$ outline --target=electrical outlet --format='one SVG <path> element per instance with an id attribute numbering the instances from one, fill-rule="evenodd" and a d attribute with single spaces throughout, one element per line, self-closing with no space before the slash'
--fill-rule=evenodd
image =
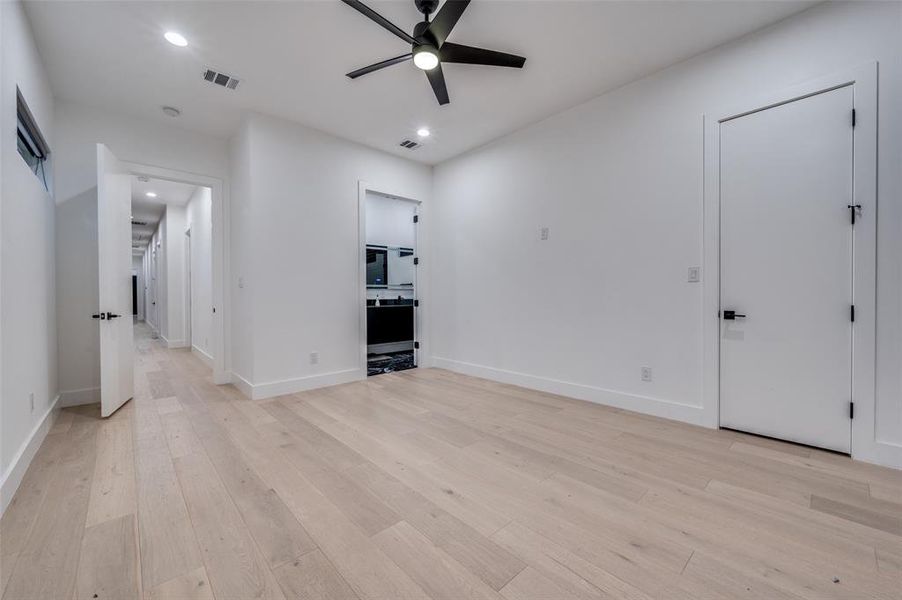
<path id="1" fill-rule="evenodd" d="M 640 372 L 641 380 L 644 382 L 652 382 L 652 367 L 641 367 Z"/>
<path id="2" fill-rule="evenodd" d="M 30 409 L 31 412 L 34 412 L 35 407 L 34 400 L 34 393 L 30 393 L 29 395 Z"/>
<path id="3" fill-rule="evenodd" d="M 540 230 L 540 240 L 544 241 L 548 240 L 549 234 L 549 228 L 547 227 L 542 227 Z"/>
<path id="4" fill-rule="evenodd" d="M 315 365 L 319 363 L 319 352 L 315 351 L 310 353 L 310 363 L 311 365 Z"/>
<path id="5" fill-rule="evenodd" d="M 688 282 L 695 283 L 700 281 L 700 267 L 688 267 Z"/>

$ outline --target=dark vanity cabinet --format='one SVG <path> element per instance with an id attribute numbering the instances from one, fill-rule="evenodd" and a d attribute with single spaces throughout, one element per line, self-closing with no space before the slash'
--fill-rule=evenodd
<path id="1" fill-rule="evenodd" d="M 412 299 L 381 299 L 379 307 L 375 305 L 375 300 L 367 300 L 367 345 L 371 346 L 383 344 L 390 344 L 400 342 L 412 342 L 414 338 L 414 308 Z"/>

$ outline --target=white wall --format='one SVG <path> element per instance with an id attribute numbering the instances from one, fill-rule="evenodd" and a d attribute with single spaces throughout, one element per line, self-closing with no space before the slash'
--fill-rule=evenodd
<path id="1" fill-rule="evenodd" d="M 163 338 L 169 330 L 169 313 L 168 274 L 168 245 L 166 241 L 168 232 L 166 225 L 167 214 L 165 212 L 152 238 L 155 243 L 157 272 L 156 279 L 157 293 L 156 306 L 157 312 L 156 316 L 158 326 L 157 331 Z"/>
<path id="2" fill-rule="evenodd" d="M 902 444 L 902 131 L 902 3 L 824 4 L 758 33 L 631 84 L 436 167 L 433 246 L 433 348 L 434 364 L 699 423 L 702 415 L 702 287 L 686 282 L 687 267 L 702 264 L 703 112 L 870 61 L 880 62 L 878 302 L 878 379 L 877 440 Z M 640 381 L 640 366 L 653 366 L 654 382 Z M 550 227 L 549 240 L 539 241 L 540 227 Z"/>
<path id="3" fill-rule="evenodd" d="M 432 168 L 392 156 L 285 121 L 253 114 L 233 141 L 232 246 L 232 279 L 233 369 L 244 380 L 243 389 L 261 397 L 362 376 L 359 366 L 359 311 L 364 292 L 358 288 L 359 258 L 358 181 L 364 180 L 380 191 L 429 203 Z M 310 352 L 320 352 L 319 364 L 310 364 Z M 245 344 L 252 350 L 236 361 Z M 241 277 L 245 287 L 237 287 Z"/>
<path id="4" fill-rule="evenodd" d="M 51 421 L 50 414 L 58 392 L 56 347 L 57 339 L 55 292 L 54 201 L 18 153 L 16 145 L 16 86 L 20 88 L 52 152 L 56 149 L 52 93 L 28 24 L 19 2 L 0 2 L 0 169 L 2 176 L 0 183 L 0 340 L 0 490 L 0 513 L 6 507 Z M 31 408 L 30 394 L 35 397 Z"/>
<path id="5" fill-rule="evenodd" d="M 200 353 L 209 360 L 213 351 L 210 342 L 212 338 L 212 189 L 200 185 L 187 204 L 187 226 L 191 231 L 190 248 L 190 264 L 191 268 L 190 287 L 191 324 L 190 324 L 192 349 Z"/>
<path id="6" fill-rule="evenodd" d="M 185 260 L 185 248 L 186 210 L 184 206 L 167 205 L 164 217 L 160 226 L 164 232 L 162 240 L 164 250 L 163 259 L 165 300 L 165 316 L 162 320 L 161 336 L 170 348 L 183 347 L 186 343 Z"/>
<path id="7" fill-rule="evenodd" d="M 248 275 L 253 273 L 253 257 L 254 239 L 252 207 L 251 152 L 253 133 L 247 118 L 234 137 L 230 140 L 229 153 L 232 189 L 230 211 L 229 251 L 231 271 L 226 278 L 224 294 L 230 296 L 231 315 L 227 325 L 230 329 L 232 380 L 247 394 L 252 394 L 254 343 L 253 331 L 255 318 L 252 287 L 247 285 Z"/>
<path id="8" fill-rule="evenodd" d="M 57 257 L 67 267 L 59 269 L 57 281 L 60 335 L 59 352 L 60 389 L 66 392 L 88 391 L 72 395 L 84 401 L 96 401 L 99 390 L 99 341 L 96 323 L 90 319 L 91 312 L 97 310 L 96 165 L 96 143 L 103 142 L 121 160 L 221 178 L 228 185 L 228 156 L 226 140 L 146 120 L 138 119 L 59 100 L 55 107 L 56 136 L 54 166 L 58 222 Z"/>

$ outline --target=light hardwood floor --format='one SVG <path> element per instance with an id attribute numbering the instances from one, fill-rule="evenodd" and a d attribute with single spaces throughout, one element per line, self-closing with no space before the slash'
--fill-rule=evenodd
<path id="1" fill-rule="evenodd" d="M 166 350 L 141 330 L 136 361 L 136 397 L 108 420 L 100 420 L 97 406 L 63 410 L 0 524 L 0 585 L 4 599 L 139 598 L 469 599 L 720 598 L 901 598 L 902 589 L 902 474 L 820 451 L 726 431 L 708 430 L 437 370 L 420 369 L 260 402 L 249 401 L 233 388 L 212 385 L 207 367 L 185 350 Z"/>

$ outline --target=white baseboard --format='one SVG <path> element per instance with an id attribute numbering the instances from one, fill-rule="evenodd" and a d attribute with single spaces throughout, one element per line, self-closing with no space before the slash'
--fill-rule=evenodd
<path id="1" fill-rule="evenodd" d="M 59 408 L 98 403 L 100 402 L 100 387 L 66 391 L 61 391 L 59 395 Z"/>
<path id="2" fill-rule="evenodd" d="M 876 440 L 872 443 L 866 444 L 865 447 L 856 448 L 853 443 L 852 454 L 852 458 L 863 461 L 883 466 L 902 470 L 902 445 L 891 442 Z"/>
<path id="3" fill-rule="evenodd" d="M 243 394 L 249 398 L 253 398 L 253 385 L 247 380 L 237 373 L 233 372 L 232 371 L 230 380 L 231 384 L 240 390 Z"/>
<path id="4" fill-rule="evenodd" d="M 465 374 L 532 389 L 632 411 L 708 427 L 702 407 L 655 398 L 625 393 L 588 385 L 569 382 L 444 358 L 432 357 L 432 366 Z"/>
<path id="5" fill-rule="evenodd" d="M 0 517 L 4 513 L 18 488 L 30 464 L 53 424 L 60 408 L 60 395 L 58 394 L 43 416 L 34 427 L 13 458 L 9 466 L 0 481 Z"/>
<path id="6" fill-rule="evenodd" d="M 186 340 L 169 340 L 166 338 L 161 336 L 165 342 L 168 348 L 172 349 L 181 348 L 187 348 L 188 344 Z"/>
<path id="7" fill-rule="evenodd" d="M 203 350 L 196 346 L 192 344 L 191 349 L 192 353 L 198 356 L 205 365 L 212 369 L 214 366 L 214 361 L 213 357 Z"/>
<path id="8" fill-rule="evenodd" d="M 344 370 L 290 379 L 257 384 L 253 384 L 234 372 L 232 374 L 232 383 L 242 391 L 245 395 L 254 400 L 258 400 L 314 389 L 362 380 L 366 378 L 366 373 L 358 369 Z"/>

